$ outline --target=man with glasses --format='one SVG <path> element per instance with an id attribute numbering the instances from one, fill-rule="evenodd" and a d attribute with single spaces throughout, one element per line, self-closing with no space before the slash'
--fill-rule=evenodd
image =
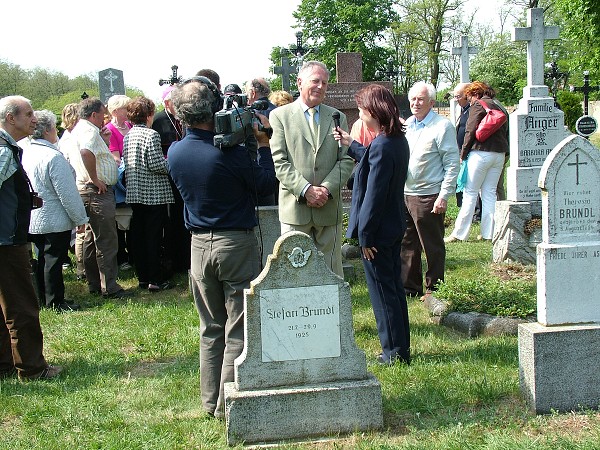
<path id="1" fill-rule="evenodd" d="M 458 83 L 454 89 L 453 94 L 455 100 L 461 108 L 461 112 L 456 124 L 456 133 L 459 152 L 462 147 L 464 140 L 467 120 L 469 116 L 470 103 L 464 93 L 464 90 L 468 87 L 470 83 Z M 461 208 L 462 202 L 462 192 L 456 192 L 457 206 Z"/>

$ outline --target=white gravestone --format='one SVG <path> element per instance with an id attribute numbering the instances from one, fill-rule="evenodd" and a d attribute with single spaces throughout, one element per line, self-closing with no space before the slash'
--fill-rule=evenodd
<path id="1" fill-rule="evenodd" d="M 496 203 L 494 222 L 493 249 L 493 262 L 515 261 L 525 264 L 533 264 L 536 260 L 536 246 L 540 241 L 540 234 L 534 230 L 530 233 L 529 222 L 534 218 L 541 217 L 541 193 L 537 182 L 542 164 L 555 146 L 570 134 L 564 127 L 564 113 L 554 106 L 554 99 L 550 96 L 548 87 L 544 85 L 544 40 L 558 38 L 558 28 L 543 25 L 543 8 L 530 8 L 528 12 L 528 27 L 513 29 L 513 41 L 527 41 L 528 84 L 523 90 L 523 96 L 518 107 L 509 117 L 509 125 L 510 163 L 507 169 L 507 200 Z"/>
<path id="2" fill-rule="evenodd" d="M 554 99 L 549 96 L 549 89 L 544 83 L 544 39 L 558 39 L 559 31 L 558 27 L 544 26 L 543 8 L 530 8 L 528 12 L 527 28 L 513 28 L 513 41 L 527 41 L 527 85 L 523 90 L 523 97 L 519 103 L 519 107 L 510 115 L 510 146 L 511 152 L 507 183 L 507 199 L 511 201 L 541 201 L 540 192 L 537 183 L 539 169 L 550 152 L 568 133 L 565 129 L 563 112 L 554 107 Z"/>
<path id="3" fill-rule="evenodd" d="M 456 55 L 460 56 L 460 83 L 466 83 L 470 82 L 469 67 L 469 55 L 478 54 L 478 47 L 470 46 L 468 44 L 468 35 L 462 35 L 460 41 L 460 47 L 452 47 L 452 55 Z M 450 103 L 450 119 L 455 125 L 460 115 L 460 109 L 458 106 L 458 102 L 451 96 Z"/>
<path id="4" fill-rule="evenodd" d="M 278 239 L 263 271 L 245 292 L 245 344 L 243 352 L 235 362 L 235 382 L 225 384 L 225 410 L 228 443 L 234 445 L 243 442 L 247 444 L 309 439 L 334 434 L 381 428 L 383 424 L 381 386 L 374 376 L 366 371 L 366 355 L 355 344 L 352 317 L 352 309 L 349 284 L 329 269 L 309 236 L 300 232 L 289 232 Z"/>
<path id="5" fill-rule="evenodd" d="M 595 289 L 600 283 L 600 152 L 587 139 L 573 135 L 564 140 L 554 149 L 542 168 L 539 181 L 542 192 L 542 202 L 543 242 L 538 245 L 538 321 L 545 325 L 553 325 L 596 322 L 600 323 L 600 296 Z"/>
<path id="6" fill-rule="evenodd" d="M 600 151 L 583 137 L 572 135 L 558 144 L 545 161 L 539 177 L 539 185 L 542 190 L 542 242 L 537 247 L 537 323 L 519 325 L 519 368 L 521 389 L 530 407 L 537 413 L 578 410 L 584 408 L 597 408 L 600 404 L 600 297 L 598 290 L 600 279 Z"/>

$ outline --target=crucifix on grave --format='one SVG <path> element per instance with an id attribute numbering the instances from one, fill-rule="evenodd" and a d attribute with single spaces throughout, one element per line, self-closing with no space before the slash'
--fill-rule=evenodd
<path id="1" fill-rule="evenodd" d="M 291 92 L 291 86 L 290 77 L 298 72 L 298 67 L 291 64 L 289 58 L 285 57 L 281 57 L 281 66 L 274 67 L 274 73 L 277 75 L 281 75 L 282 79 L 282 87 L 284 91 Z"/>
<path id="2" fill-rule="evenodd" d="M 512 41 L 527 41 L 527 85 L 523 90 L 525 98 L 538 97 L 547 97 L 549 92 L 548 88 L 544 83 L 544 41 L 551 39 L 558 39 L 559 35 L 559 27 L 555 26 L 544 26 L 544 19 L 543 8 L 532 8 L 528 10 L 527 27 L 513 28 Z"/>
<path id="3" fill-rule="evenodd" d="M 478 53 L 478 47 L 470 46 L 468 44 L 468 36 L 462 35 L 460 41 L 460 47 L 452 47 L 452 55 L 460 55 L 460 83 L 467 83 L 470 81 L 469 72 L 469 55 Z"/>

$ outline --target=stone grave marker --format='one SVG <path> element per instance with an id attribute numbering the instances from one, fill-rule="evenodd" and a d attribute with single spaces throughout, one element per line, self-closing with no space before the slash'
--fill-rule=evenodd
<path id="1" fill-rule="evenodd" d="M 366 370 L 365 353 L 356 346 L 352 322 L 352 311 L 349 285 L 329 269 L 309 236 L 300 232 L 289 232 L 279 238 L 265 268 L 245 292 L 245 344 L 243 352 L 235 361 L 235 381 L 225 385 L 225 413 L 227 425 L 227 438 L 230 445 L 280 442 L 287 440 L 303 440 L 364 430 L 381 428 L 383 424 L 381 387 L 377 379 Z"/>
<path id="2" fill-rule="evenodd" d="M 109 68 L 99 72 L 99 86 L 100 98 L 104 104 L 107 104 L 109 98 L 114 95 L 125 95 L 126 92 L 123 75 L 123 71 L 117 69 Z"/>
<path id="3" fill-rule="evenodd" d="M 558 28 L 545 26 L 543 20 L 543 8 L 530 8 L 528 12 L 528 27 L 513 29 L 513 41 L 527 41 L 528 84 L 523 90 L 523 96 L 518 107 L 509 117 L 509 126 L 510 164 L 507 170 L 507 201 L 496 202 L 494 234 L 493 239 L 493 258 L 496 263 L 509 260 L 532 265 L 536 260 L 535 246 L 540 242 L 540 235 L 536 232 L 531 233 L 528 226 L 534 217 L 541 218 L 541 192 L 537 183 L 541 167 L 548 155 L 557 144 L 570 134 L 564 125 L 564 113 L 555 107 L 554 100 L 544 82 L 544 39 L 558 39 Z"/>
<path id="4" fill-rule="evenodd" d="M 537 323 L 519 324 L 519 361 L 521 389 L 531 408 L 537 413 L 578 410 L 582 408 L 599 408 L 600 402 L 600 296 L 596 291 L 600 281 L 600 151 L 582 137 L 574 135 L 566 138 L 555 147 L 542 166 L 539 181 L 542 192 L 542 242 L 537 247 Z"/>
<path id="5" fill-rule="evenodd" d="M 600 151 L 582 137 L 572 135 L 561 142 L 553 151 L 542 168 L 539 181 L 542 192 L 542 243 L 538 245 L 538 321 L 545 325 L 555 325 L 571 323 L 600 322 L 600 296 L 584 288 L 598 286 L 600 281 Z"/>
<path id="6" fill-rule="evenodd" d="M 393 94 L 393 81 L 364 82 L 362 79 L 362 53 L 336 53 L 336 63 L 337 83 L 332 83 L 328 85 L 326 97 L 324 103 L 337 109 L 346 114 L 349 128 L 358 118 L 358 111 L 354 96 L 357 91 L 369 84 L 378 84 L 388 88 Z"/>
<path id="7" fill-rule="evenodd" d="M 466 83 L 470 82 L 469 67 L 469 55 L 476 54 L 478 53 L 478 47 L 469 46 L 468 41 L 468 35 L 462 35 L 460 39 L 460 47 L 452 47 L 452 55 L 460 56 L 460 83 Z M 450 119 L 454 125 L 460 116 L 460 108 L 457 108 L 458 103 L 452 96 L 450 99 Z"/>
<path id="8" fill-rule="evenodd" d="M 290 63 L 289 58 L 285 57 L 281 57 L 281 66 L 274 67 L 274 73 L 282 76 L 282 89 L 292 94 L 290 79 L 291 75 L 298 73 L 298 67 Z"/>

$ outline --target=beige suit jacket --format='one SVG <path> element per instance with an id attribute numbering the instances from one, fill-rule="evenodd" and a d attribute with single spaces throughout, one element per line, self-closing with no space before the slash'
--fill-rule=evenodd
<path id="1" fill-rule="evenodd" d="M 277 177 L 280 181 L 279 200 L 279 217 L 281 222 L 292 225 L 305 225 L 312 221 L 317 226 L 330 226 L 342 221 L 341 188 L 349 178 L 354 164 L 353 160 L 347 155 L 347 146 L 340 149 L 332 134 L 334 125 L 332 114 L 337 110 L 324 104 L 320 104 L 319 121 L 319 137 L 317 146 L 313 145 L 312 135 L 300 101 L 296 101 L 290 104 L 279 107 L 272 111 L 269 118 L 273 131 L 270 143 Z M 308 207 L 301 196 L 303 190 L 307 184 L 326 187 L 333 197 L 321 208 Z M 340 113 L 340 125 L 344 130 L 348 130 L 347 120 L 344 114 Z"/>

